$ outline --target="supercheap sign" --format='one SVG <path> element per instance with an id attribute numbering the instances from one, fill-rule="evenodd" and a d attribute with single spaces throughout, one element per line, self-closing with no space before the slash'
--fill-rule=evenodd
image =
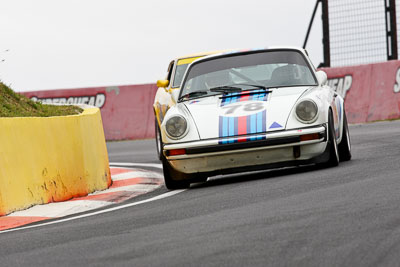
<path id="1" fill-rule="evenodd" d="M 62 97 L 54 97 L 38 98 L 37 96 L 33 96 L 32 95 L 31 100 L 43 103 L 44 104 L 72 104 L 70 105 L 79 104 L 85 104 L 101 108 L 104 106 L 106 99 L 106 95 L 102 93 L 99 93 L 95 95 L 78 96 Z"/>

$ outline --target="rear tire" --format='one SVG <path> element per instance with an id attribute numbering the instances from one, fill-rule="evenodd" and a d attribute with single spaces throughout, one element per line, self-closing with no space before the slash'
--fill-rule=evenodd
<path id="1" fill-rule="evenodd" d="M 180 189 L 184 189 L 189 187 L 190 186 L 189 175 L 187 175 L 178 171 L 177 171 L 168 163 L 167 159 L 163 156 L 162 155 L 162 160 L 164 179 L 165 185 L 169 190 Z M 178 180 L 174 180 L 174 178 L 176 179 Z"/>
<path id="2" fill-rule="evenodd" d="M 343 134 L 342 140 L 338 147 L 340 161 L 348 161 L 350 160 L 352 156 L 351 151 L 351 144 L 348 126 L 347 120 L 345 112 L 344 111 L 343 128 Z"/>

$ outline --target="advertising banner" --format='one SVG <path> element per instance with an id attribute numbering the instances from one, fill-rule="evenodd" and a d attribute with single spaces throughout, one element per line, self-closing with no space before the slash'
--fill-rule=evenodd
<path id="1" fill-rule="evenodd" d="M 341 95 L 345 98 L 345 106 L 349 123 L 358 123 L 400 118 L 400 61 L 397 60 L 380 63 L 347 67 L 329 68 L 322 69 L 328 74 L 328 84 L 333 88 Z"/>
<path id="2" fill-rule="evenodd" d="M 54 103 L 55 104 L 86 104 L 95 106 L 100 108 L 104 127 L 105 136 L 107 140 L 141 139 L 154 137 L 154 114 L 152 106 L 157 88 L 155 84 L 144 84 L 140 85 L 133 85 L 100 87 L 56 90 L 50 90 L 27 92 L 22 93 L 35 101 L 39 101 L 46 104 Z"/>

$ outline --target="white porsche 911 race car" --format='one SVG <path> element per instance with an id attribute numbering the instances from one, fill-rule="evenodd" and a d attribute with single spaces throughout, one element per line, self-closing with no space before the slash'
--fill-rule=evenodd
<path id="1" fill-rule="evenodd" d="M 278 167 L 303 165 L 312 163 L 336 166 L 342 161 L 351 160 L 351 146 L 343 98 L 326 85 L 327 75 L 322 71 L 316 71 L 307 55 L 306 50 L 294 48 L 274 48 L 269 49 L 232 52 L 208 56 L 197 60 L 189 65 L 182 82 L 181 89 L 173 92 L 172 97 L 175 103 L 167 112 L 161 126 L 163 150 L 162 161 L 166 187 L 172 189 L 189 187 L 190 183 L 206 181 L 209 176 Z"/>

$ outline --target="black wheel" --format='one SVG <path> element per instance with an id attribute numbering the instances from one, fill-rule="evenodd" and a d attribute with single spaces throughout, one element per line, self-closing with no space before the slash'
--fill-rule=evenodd
<path id="1" fill-rule="evenodd" d="M 339 155 L 338 148 L 335 131 L 333 118 L 332 111 L 329 112 L 328 129 L 328 139 L 329 153 L 329 157 L 328 161 L 324 164 L 327 167 L 333 167 L 338 166 L 339 162 Z"/>
<path id="2" fill-rule="evenodd" d="M 176 171 L 168 162 L 165 158 L 166 157 L 162 156 L 163 171 L 165 184 L 166 188 L 171 190 L 188 188 L 190 186 L 189 175 Z"/>
<path id="3" fill-rule="evenodd" d="M 339 155 L 340 161 L 348 161 L 350 160 L 352 156 L 351 151 L 351 144 L 348 126 L 347 119 L 345 112 L 344 111 L 343 117 L 344 115 L 343 126 L 343 135 L 341 143 L 338 145 Z"/>
<path id="4" fill-rule="evenodd" d="M 155 120 L 155 135 L 156 147 L 158 159 L 161 160 L 163 155 L 163 145 L 161 136 L 161 132 L 158 124 L 157 117 Z"/>

